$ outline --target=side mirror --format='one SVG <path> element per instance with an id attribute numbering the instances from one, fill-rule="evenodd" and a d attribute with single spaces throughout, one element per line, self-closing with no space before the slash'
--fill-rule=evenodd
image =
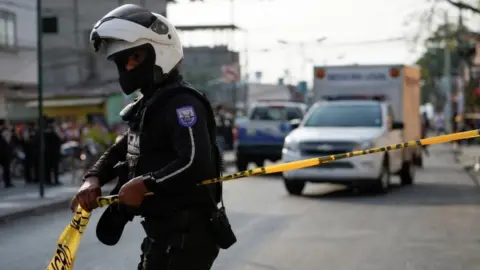
<path id="1" fill-rule="evenodd" d="M 402 122 L 393 122 L 392 125 L 392 129 L 395 130 L 400 130 L 404 129 L 404 123 Z"/>
<path id="2" fill-rule="evenodd" d="M 300 124 L 302 120 L 300 119 L 293 119 L 289 121 L 291 129 L 293 130 L 299 127 Z"/>

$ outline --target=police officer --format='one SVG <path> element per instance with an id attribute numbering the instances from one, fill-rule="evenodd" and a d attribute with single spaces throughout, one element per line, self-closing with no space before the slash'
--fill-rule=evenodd
<path id="1" fill-rule="evenodd" d="M 43 155 L 38 155 L 38 157 L 43 157 L 45 162 L 44 178 L 45 184 L 50 185 L 60 185 L 59 176 L 60 149 L 61 145 L 61 138 L 57 133 L 54 128 L 54 119 L 44 116 L 45 125 L 44 134 L 44 143 L 45 151 Z M 36 137 L 36 143 L 40 142 L 39 137 L 39 133 L 37 133 Z M 52 182 L 52 173 L 54 177 Z"/>
<path id="2" fill-rule="evenodd" d="M 3 171 L 3 180 L 6 188 L 14 187 L 11 181 L 11 173 L 10 166 L 13 156 L 13 143 L 12 145 L 13 138 L 13 134 L 11 130 L 6 126 L 6 120 L 0 119 L 0 165 Z"/>
<path id="3" fill-rule="evenodd" d="M 226 129 L 228 128 L 227 121 L 225 114 L 224 107 L 221 105 L 217 105 L 215 109 L 215 117 L 217 132 L 217 142 L 222 152 L 225 150 L 226 146 Z"/>
<path id="4" fill-rule="evenodd" d="M 127 107 L 120 113 L 129 126 L 128 132 L 104 153 L 93 167 L 84 177 L 84 183 L 72 201 L 72 211 L 79 203 L 83 209 L 91 210 L 97 207 L 96 199 L 101 193 L 100 187 L 116 177 L 115 165 L 122 161 L 128 164 L 129 181 L 121 186 L 119 193 L 120 203 L 134 209 L 143 219 L 142 223 L 147 235 L 141 246 L 142 254 L 138 269 L 203 270 L 210 269 L 219 252 L 218 235 L 212 228 L 212 211 L 216 212 L 221 196 L 221 185 L 197 185 L 203 180 L 219 176 L 221 164 L 218 149 L 215 144 L 215 123 L 213 109 L 204 96 L 184 82 L 177 68 L 183 58 L 183 49 L 175 28 L 165 17 L 135 5 L 127 4 L 112 10 L 95 25 L 91 33 L 92 44 L 97 52 L 105 52 L 107 58 L 116 64 L 119 74 L 119 81 L 123 92 L 128 95 L 139 89 L 144 96 Z M 97 236 L 108 232 L 99 232 L 100 221 L 97 227 Z M 150 191 L 154 195 L 146 196 Z"/>
<path id="5" fill-rule="evenodd" d="M 61 148 L 62 140 L 58 132 L 55 128 L 55 119 L 47 117 L 46 120 L 45 138 L 46 160 L 45 158 L 46 164 L 46 183 L 52 183 L 55 185 L 60 185 L 61 183 L 59 180 L 59 165 L 61 157 Z M 50 179 L 53 174 L 53 181 Z"/>

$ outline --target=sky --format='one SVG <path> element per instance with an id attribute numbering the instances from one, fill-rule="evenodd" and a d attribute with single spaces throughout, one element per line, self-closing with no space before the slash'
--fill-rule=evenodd
<path id="1" fill-rule="evenodd" d="M 386 39 L 403 38 L 411 39 L 421 29 L 418 16 L 413 16 L 429 7 L 428 0 L 273 0 L 234 0 L 233 9 L 229 0 L 206 0 L 202 3 L 192 3 L 186 0 L 177 0 L 178 4 L 171 4 L 168 8 L 168 17 L 175 25 L 216 24 L 234 24 L 244 29 L 246 33 L 238 33 L 234 38 L 225 33 L 187 33 L 182 35 L 184 46 L 193 45 L 208 45 L 226 43 L 233 44 L 242 54 L 242 73 L 248 73 L 251 80 L 255 80 L 255 72 L 262 72 L 261 83 L 276 83 L 279 77 L 283 77 L 287 68 L 290 75 L 286 81 L 295 83 L 301 80 L 311 81 L 313 76 L 313 65 L 372 64 L 413 64 L 422 52 L 421 44 L 416 45 L 408 40 L 399 40 L 391 42 L 365 43 L 365 41 L 381 41 Z M 459 13 L 453 8 L 441 5 L 448 10 L 449 20 L 456 21 Z M 469 19 L 466 24 L 476 24 L 479 20 Z M 289 44 L 280 44 L 278 40 L 286 40 Z M 326 39 L 320 43 L 315 41 L 322 38 Z M 437 23 L 444 18 L 436 18 Z M 305 45 L 301 50 L 301 43 Z"/>

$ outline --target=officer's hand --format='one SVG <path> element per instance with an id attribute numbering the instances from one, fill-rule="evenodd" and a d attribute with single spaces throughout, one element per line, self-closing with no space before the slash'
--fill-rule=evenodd
<path id="1" fill-rule="evenodd" d="M 87 178 L 84 183 L 81 187 L 78 192 L 72 200 L 71 204 L 71 208 L 72 212 L 75 212 L 79 204 L 84 210 L 89 211 L 89 212 L 97 207 L 98 207 L 97 198 L 101 196 L 101 188 L 99 182 L 97 178 L 91 177 L 93 178 Z"/>
<path id="2" fill-rule="evenodd" d="M 131 180 L 122 186 L 119 192 L 119 202 L 126 205 L 135 207 L 139 207 L 143 201 L 145 194 L 147 190 L 144 184 L 144 178 L 142 175 Z"/>

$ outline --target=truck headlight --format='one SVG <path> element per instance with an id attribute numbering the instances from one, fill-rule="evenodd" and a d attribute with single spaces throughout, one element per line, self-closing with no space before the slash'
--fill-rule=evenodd
<path id="1" fill-rule="evenodd" d="M 364 142 L 360 142 L 355 146 L 354 151 L 364 150 L 366 149 L 373 148 L 375 147 L 375 143 L 372 141 L 362 141 Z"/>
<path id="2" fill-rule="evenodd" d="M 299 149 L 299 143 L 296 141 L 287 137 L 285 140 L 283 148 L 288 150 L 291 151 L 298 151 Z"/>

